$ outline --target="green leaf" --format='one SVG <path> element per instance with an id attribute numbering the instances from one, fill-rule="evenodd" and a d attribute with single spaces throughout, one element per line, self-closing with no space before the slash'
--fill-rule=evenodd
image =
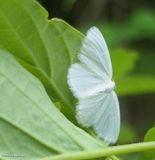
<path id="1" fill-rule="evenodd" d="M 124 124 L 121 124 L 120 134 L 118 140 L 117 144 L 118 142 L 118 144 L 122 144 L 134 142 L 136 141 L 138 136 L 135 129 L 127 123 L 122 123 Z"/>
<path id="2" fill-rule="evenodd" d="M 132 72 L 135 66 L 137 59 L 138 61 L 139 56 L 137 52 L 131 50 L 119 49 L 114 49 L 116 50 L 111 50 L 111 55 L 113 70 L 114 74 L 113 72 L 113 77 L 115 81 L 119 81 Z"/>
<path id="3" fill-rule="evenodd" d="M 76 60 L 82 37 L 83 37 L 81 33 L 77 31 L 63 21 L 58 19 L 48 20 L 48 15 L 46 11 L 34 0 L 4 0 L 6 1 L 0 0 L 0 45 L 7 49 L 13 54 L 14 54 L 19 61 L 23 61 L 25 67 L 41 80 L 45 87 L 49 95 L 55 100 L 60 101 L 64 104 L 62 110 L 69 119 L 75 120 L 74 111 L 74 105 L 75 101 L 67 85 L 66 75 L 70 64 L 75 62 Z"/>
<path id="4" fill-rule="evenodd" d="M 143 53 L 141 54 L 140 55 L 134 69 L 135 74 L 142 74 L 148 76 L 154 76 L 155 74 L 155 69 L 154 71 L 155 66 L 154 59 L 155 59 L 155 55 L 154 52 L 152 53 L 149 51 L 147 51 L 148 54 Z"/>
<path id="5" fill-rule="evenodd" d="M 111 56 L 113 68 L 113 76 L 114 80 L 116 83 L 116 90 L 118 94 L 118 95 L 123 96 L 132 95 L 143 94 L 148 93 L 155 92 L 155 82 L 154 84 L 155 78 L 154 73 L 150 73 L 150 69 L 152 66 L 152 64 L 148 70 L 148 73 L 146 73 L 146 69 L 143 69 L 143 73 L 141 67 L 141 66 L 145 64 L 141 62 L 141 56 L 136 51 L 121 49 L 114 49 L 116 50 L 111 50 Z M 147 63 L 151 61 L 147 60 L 147 62 Z M 139 62 L 139 59 L 141 63 L 137 63 Z M 146 59 L 145 57 L 145 63 L 147 58 Z M 143 58 L 144 60 L 144 55 Z"/>
<path id="6" fill-rule="evenodd" d="M 134 95 L 150 93 L 154 93 L 155 91 L 155 76 L 136 75 L 131 75 L 133 76 L 129 76 L 118 82 L 117 93 L 121 96 Z"/>
<path id="7" fill-rule="evenodd" d="M 0 115 L 0 157 L 6 158 L 7 153 L 12 153 L 23 156 L 27 159 L 32 159 L 44 157 L 50 155 L 54 155 L 67 152 L 85 150 L 96 149 L 101 147 L 105 147 L 105 145 L 96 140 L 87 134 L 87 133 L 75 126 L 68 120 L 65 117 L 54 105 L 51 101 L 46 92 L 43 86 L 39 80 L 23 68 L 15 59 L 12 55 L 1 49 L 0 50 Z"/>
<path id="8" fill-rule="evenodd" d="M 155 127 L 151 128 L 146 134 L 144 140 L 144 141 L 148 142 L 146 141 L 155 141 Z M 153 150 L 152 150 L 145 152 L 147 157 L 149 157 L 151 159 L 155 158 L 155 149 Z"/>

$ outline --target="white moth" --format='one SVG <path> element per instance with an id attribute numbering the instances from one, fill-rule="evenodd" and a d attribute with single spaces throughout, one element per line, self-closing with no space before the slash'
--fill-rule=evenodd
<path id="1" fill-rule="evenodd" d="M 73 93 L 78 100 L 78 103 L 76 107 L 76 113 L 77 121 L 84 127 L 92 127 L 99 137 L 103 138 L 107 143 L 115 143 L 118 137 L 120 129 L 120 115 L 118 99 L 114 90 L 115 84 L 112 80 L 112 67 L 109 52 L 105 41 L 100 31 L 95 27 L 93 27 L 88 30 L 86 37 L 85 37 L 78 57 L 80 62 L 72 65 L 69 69 L 68 76 L 68 83 Z"/>

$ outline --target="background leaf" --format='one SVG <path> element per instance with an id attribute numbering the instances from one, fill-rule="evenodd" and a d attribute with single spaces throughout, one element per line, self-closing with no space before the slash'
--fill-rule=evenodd
<path id="1" fill-rule="evenodd" d="M 112 62 L 113 69 L 114 71 L 113 76 L 114 80 L 118 81 L 132 72 L 139 57 L 139 54 L 135 51 L 123 49 L 116 49 L 114 50 L 110 50 Z"/>
<path id="2" fill-rule="evenodd" d="M 138 137 L 136 132 L 132 126 L 126 123 L 122 123 L 124 124 L 121 124 L 121 129 L 120 134 L 118 139 L 118 143 L 120 144 L 131 143 L 136 141 L 137 137 Z"/>
<path id="3" fill-rule="evenodd" d="M 155 127 L 153 128 L 152 128 L 149 130 L 148 131 L 146 135 L 145 136 L 144 141 L 155 141 Z M 155 158 L 155 149 L 153 150 L 147 151 L 146 154 L 147 157 L 153 159 Z"/>
<path id="4" fill-rule="evenodd" d="M 113 78 L 116 83 L 116 90 L 118 94 L 118 95 L 122 96 L 133 95 L 148 93 L 154 92 L 155 90 L 155 82 L 154 84 L 155 78 L 154 73 L 151 73 L 151 70 L 152 66 L 150 62 L 154 60 L 154 58 L 153 57 L 147 58 L 145 58 L 145 56 L 142 58 L 139 54 L 139 53 L 133 50 L 121 49 L 114 49 L 116 50 L 111 50 L 111 56 L 113 68 Z M 146 64 L 148 63 L 150 63 L 150 67 Z M 146 69 L 144 66 L 146 65 Z"/>

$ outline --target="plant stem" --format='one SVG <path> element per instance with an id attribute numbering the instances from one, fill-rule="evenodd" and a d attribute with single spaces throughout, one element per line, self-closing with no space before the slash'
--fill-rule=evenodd
<path id="1" fill-rule="evenodd" d="M 110 159 L 113 160 L 120 160 L 115 156 L 110 156 Z"/>
<path id="2" fill-rule="evenodd" d="M 131 153 L 144 151 L 148 150 L 155 149 L 155 141 L 150 142 L 136 143 L 130 144 L 115 146 L 113 146 L 102 149 L 87 151 L 82 151 L 67 153 L 56 156 L 47 157 L 42 159 L 43 160 L 83 160 L 97 158 L 105 157 L 113 155 L 126 154 Z"/>

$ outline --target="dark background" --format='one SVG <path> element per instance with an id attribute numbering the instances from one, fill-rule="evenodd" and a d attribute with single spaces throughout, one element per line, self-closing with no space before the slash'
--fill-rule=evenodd
<path id="1" fill-rule="evenodd" d="M 40 2 L 49 12 L 50 17 L 58 17 L 63 19 L 73 26 L 80 26 L 86 24 L 84 23 L 89 23 L 101 21 L 103 22 L 106 21 L 112 21 L 120 23 L 121 22 L 127 20 L 132 13 L 136 10 L 138 9 L 149 10 L 154 10 L 155 2 L 154 0 L 148 0 L 150 1 L 142 0 L 129 1 L 125 0 L 40 0 Z"/>

